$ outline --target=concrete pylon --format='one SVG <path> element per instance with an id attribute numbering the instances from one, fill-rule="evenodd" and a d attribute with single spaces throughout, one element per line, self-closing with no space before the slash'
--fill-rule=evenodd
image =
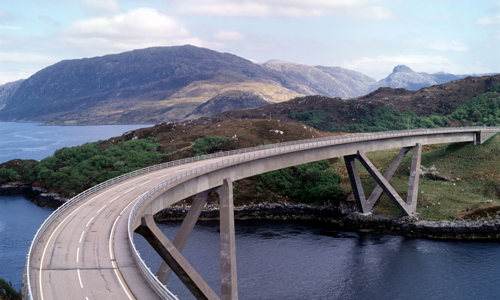
<path id="1" fill-rule="evenodd" d="M 238 299 L 237 277 L 236 258 L 235 233 L 233 196 L 233 190 L 232 181 L 229 179 L 223 179 L 223 185 L 216 190 L 219 195 L 220 209 L 220 237 L 221 259 L 221 300 L 230 300 Z"/>
<path id="2" fill-rule="evenodd" d="M 163 262 L 158 271 L 157 275 L 161 282 L 165 284 L 173 271 L 192 293 L 198 299 L 220 299 L 215 293 L 180 253 L 184 247 L 190 234 L 192 231 L 211 190 L 208 190 L 201 193 L 196 196 L 188 213 L 184 219 L 176 236 L 172 242 L 164 235 L 156 225 L 152 216 L 148 215 L 141 218 L 141 224 L 135 231 L 142 235 L 151 245 L 162 258 Z M 214 190 L 219 196 L 220 208 L 220 242 L 221 264 L 221 299 L 226 300 L 233 300 L 238 299 L 236 257 L 233 191 L 232 181 L 229 179 L 224 179 L 222 185 Z"/>
<path id="3" fill-rule="evenodd" d="M 184 219 L 173 241 L 173 244 L 181 253 L 190 235 L 195 225 L 206 202 L 208 197 L 208 195 L 211 190 L 207 190 L 196 195 L 191 205 L 190 209 Z M 156 274 L 159 280 L 164 284 L 166 284 L 172 273 L 172 271 L 168 266 L 164 260 L 160 266 Z"/>
<path id="4" fill-rule="evenodd" d="M 135 231 L 144 237 L 160 256 L 176 274 L 179 278 L 197 299 L 208 299 L 212 300 L 219 299 L 217 295 L 182 255 L 179 251 L 161 231 L 157 226 L 151 214 L 141 217 L 141 224 Z"/>
<path id="5" fill-rule="evenodd" d="M 411 216 L 415 216 L 416 210 L 420 171 L 421 153 L 422 147 L 419 143 L 414 146 L 402 148 L 383 176 L 362 151 L 358 151 L 357 154 L 346 156 L 344 158 L 351 185 L 358 209 L 362 213 L 366 214 L 370 213 L 373 207 L 383 192 L 385 192 L 391 200 L 400 210 L 404 215 Z M 390 180 L 405 156 L 411 149 L 413 153 L 410 173 L 407 202 L 404 201 L 390 184 Z M 355 162 L 355 158 L 361 163 L 378 184 L 368 199 L 366 199 L 364 191 Z"/>

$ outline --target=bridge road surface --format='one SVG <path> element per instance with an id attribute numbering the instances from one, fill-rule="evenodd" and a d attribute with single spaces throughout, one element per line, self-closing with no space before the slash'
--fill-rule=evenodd
<path id="1" fill-rule="evenodd" d="M 225 156 L 172 167 L 148 173 L 119 182 L 80 201 L 62 214 L 51 224 L 38 244 L 31 261 L 30 269 L 37 272 L 30 271 L 33 299 L 65 299 L 159 299 L 146 281 L 133 261 L 128 244 L 127 224 L 129 212 L 137 198 L 155 186 L 187 170 L 209 163 L 229 158 Z"/>

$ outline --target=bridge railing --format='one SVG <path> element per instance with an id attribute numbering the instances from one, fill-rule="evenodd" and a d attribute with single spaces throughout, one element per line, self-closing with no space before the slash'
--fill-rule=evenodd
<path id="1" fill-rule="evenodd" d="M 163 163 L 136 170 L 105 181 L 90 188 L 72 198 L 57 209 L 48 217 L 37 231 L 33 239 L 28 252 L 26 260 L 27 268 L 28 272 L 25 284 L 27 287 L 28 299 L 33 299 L 29 271 L 33 251 L 43 234 L 52 223 L 69 208 L 83 199 L 115 184 L 143 174 L 179 165 L 202 160 L 245 153 L 250 153 L 270 149 L 278 149 L 278 151 L 282 151 L 291 146 L 303 147 L 302 149 L 310 148 L 321 144 L 325 146 L 335 144 L 351 143 L 361 141 L 396 137 L 401 136 L 412 136 L 456 132 L 500 131 L 500 127 L 463 127 L 459 128 L 445 128 L 414 130 L 392 131 L 374 133 L 356 134 L 351 134 L 335 136 L 329 136 L 317 138 L 257 146 L 253 147 L 227 151 L 187 158 Z M 152 274 L 140 257 L 137 251 L 138 262 L 139 269 L 146 268 L 148 272 L 142 273 L 148 278 Z M 285 151 L 297 151 L 296 147 Z M 147 195 L 152 196 L 149 192 L 143 196 Z M 135 245 L 132 246 L 136 252 Z M 183 176 L 179 180 L 185 177 L 184 175 L 178 175 Z M 194 175 L 190 173 L 188 176 Z"/>

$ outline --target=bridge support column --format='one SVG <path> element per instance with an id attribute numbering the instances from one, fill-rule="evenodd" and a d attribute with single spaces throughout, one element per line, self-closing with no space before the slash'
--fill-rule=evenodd
<path id="1" fill-rule="evenodd" d="M 201 193 L 196 196 L 189 211 L 172 243 L 160 230 L 156 225 L 152 216 L 148 215 L 141 218 L 141 224 L 135 231 L 142 235 L 151 245 L 162 258 L 164 261 L 158 270 L 157 275 L 161 282 L 165 284 L 173 271 L 193 294 L 198 299 L 219 299 L 215 293 L 194 269 L 182 255 L 181 253 L 208 197 L 208 194 L 213 190 L 209 190 Z M 232 181 L 229 179 L 224 179 L 222 185 L 214 190 L 219 195 L 220 209 L 220 242 L 221 264 L 221 299 L 233 300 L 238 299 L 237 278 L 236 257 L 233 191 Z"/>
<path id="2" fill-rule="evenodd" d="M 176 274 L 179 278 L 193 294 L 198 299 L 219 299 L 217 295 L 194 269 L 173 244 L 161 231 L 157 226 L 151 214 L 141 217 L 141 225 L 136 230 L 136 232 L 142 235 Z"/>
<path id="3" fill-rule="evenodd" d="M 354 155 L 345 156 L 344 159 L 349 176 L 351 185 L 358 209 L 362 213 L 369 214 L 383 192 L 385 192 L 401 211 L 405 215 L 411 216 L 415 214 L 417 201 L 420 170 L 421 152 L 421 145 L 417 144 L 412 147 L 405 147 L 400 151 L 383 176 L 361 150 Z M 404 201 L 389 183 L 390 180 L 405 156 L 411 149 L 413 151 L 412 162 L 410 173 L 407 202 Z M 368 199 L 366 199 L 357 168 L 355 163 L 355 159 L 359 160 L 360 162 L 375 180 L 378 185 L 373 191 Z"/>
<path id="4" fill-rule="evenodd" d="M 237 277 L 236 258 L 235 235 L 234 213 L 233 196 L 233 187 L 231 179 L 223 179 L 223 185 L 216 190 L 219 195 L 220 209 L 220 233 L 221 267 L 221 299 L 238 299 Z"/>
<path id="5" fill-rule="evenodd" d="M 181 253 L 187 241 L 187 240 L 191 233 L 208 198 L 208 195 L 211 190 L 207 190 L 196 195 L 191 205 L 191 207 L 184 219 L 173 241 L 173 244 Z M 168 266 L 164 260 L 160 266 L 156 274 L 159 280 L 164 284 L 166 284 L 172 273 L 172 271 Z"/>

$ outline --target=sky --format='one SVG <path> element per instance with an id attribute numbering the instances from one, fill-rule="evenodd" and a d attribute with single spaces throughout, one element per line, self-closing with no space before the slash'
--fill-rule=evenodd
<path id="1" fill-rule="evenodd" d="M 222 52 L 228 52 L 259 63 L 275 59 L 310 65 L 339 66 L 361 72 L 378 80 L 387 76 L 396 65 L 404 64 L 419 72 L 445 72 L 459 74 L 500 73 L 500 0 L 260 0 L 251 1 L 241 0 L 0 0 L 0 84 L 26 78 L 44 68 L 62 60 L 99 56 L 155 46 L 169 46 L 189 44 Z"/>

